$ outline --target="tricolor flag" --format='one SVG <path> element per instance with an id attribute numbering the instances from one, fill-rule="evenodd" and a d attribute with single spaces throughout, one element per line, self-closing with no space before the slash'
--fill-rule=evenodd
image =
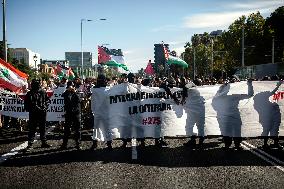
<path id="1" fill-rule="evenodd" d="M 163 47 L 163 49 L 166 61 L 169 59 L 169 53 L 167 48 L 166 47 L 162 41 Z"/>
<path id="2" fill-rule="evenodd" d="M 177 57 L 175 57 L 169 54 L 168 50 L 165 46 L 163 42 L 162 41 L 164 53 L 167 64 L 169 65 L 173 64 L 178 65 L 184 68 L 187 68 L 188 66 L 188 64 L 183 60 Z"/>
<path id="3" fill-rule="evenodd" d="M 59 63 L 58 62 L 56 68 L 53 68 L 54 72 L 53 70 L 54 74 L 53 74 L 55 78 L 59 78 L 60 80 L 64 77 L 65 77 L 69 80 L 73 80 L 75 77 L 75 75 L 73 71 L 70 67 L 68 68 L 64 66 Z"/>
<path id="4" fill-rule="evenodd" d="M 114 50 L 115 49 L 109 49 L 105 47 L 99 46 L 98 47 L 98 64 L 104 64 L 108 66 L 116 67 L 120 67 L 126 71 L 130 71 L 129 70 L 125 64 L 124 56 L 120 53 L 119 52 Z"/>
<path id="5" fill-rule="evenodd" d="M 27 74 L 22 72 L 14 67 L 10 64 L 1 59 L 0 60 L 0 87 L 6 89 L 8 89 L 18 94 L 22 89 L 23 86 L 27 86 L 28 85 L 27 82 L 28 75 Z"/>
<path id="6" fill-rule="evenodd" d="M 111 60 L 111 58 L 109 54 L 107 54 L 105 50 L 100 46 L 98 46 L 98 64 L 102 64 L 103 62 L 103 64 Z"/>

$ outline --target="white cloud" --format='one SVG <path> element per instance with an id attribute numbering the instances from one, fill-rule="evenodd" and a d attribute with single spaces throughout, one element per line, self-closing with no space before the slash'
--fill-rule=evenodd
<path id="1" fill-rule="evenodd" d="M 272 12 L 278 7 L 282 5 L 283 5 L 283 0 L 274 0 L 270 1 L 259 0 L 255 1 L 251 1 L 246 3 L 245 2 L 241 3 L 227 3 L 220 6 L 224 7 L 222 12 L 209 12 L 197 14 L 190 16 L 185 17 L 183 25 L 186 29 L 187 28 L 199 29 L 204 28 L 225 29 L 235 20 L 244 15 L 248 16 L 252 13 L 256 13 L 258 11 L 263 15 L 265 15 Z"/>
<path id="2" fill-rule="evenodd" d="M 213 28 L 224 29 L 229 26 L 232 22 L 238 18 L 243 15 L 248 15 L 252 12 L 249 11 L 245 11 L 247 12 L 230 12 L 212 13 L 196 14 L 192 16 L 184 18 L 184 27 L 189 28 L 195 28 L 193 29 L 202 28 Z"/>
<path id="3" fill-rule="evenodd" d="M 173 41 L 169 42 L 166 42 L 167 44 L 172 45 L 176 45 L 185 44 L 187 42 L 183 41 Z"/>
<path id="4" fill-rule="evenodd" d="M 268 9 L 274 9 L 280 6 L 283 6 L 283 0 L 254 0 L 256 1 L 251 1 L 244 3 L 239 3 L 241 2 L 235 3 L 226 4 L 226 7 L 229 8 L 239 9 L 244 10 L 242 9 L 251 10 Z"/>
<path id="5" fill-rule="evenodd" d="M 177 55 L 180 56 L 182 52 L 184 52 L 185 49 L 184 46 L 180 46 L 182 47 L 178 47 L 171 49 L 175 51 L 176 51 Z"/>

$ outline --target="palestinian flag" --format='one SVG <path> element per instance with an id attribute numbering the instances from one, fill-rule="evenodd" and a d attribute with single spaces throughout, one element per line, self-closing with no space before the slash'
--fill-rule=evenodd
<path id="1" fill-rule="evenodd" d="M 169 55 L 169 57 L 167 61 L 167 62 L 169 65 L 173 64 L 178 65 L 184 68 L 187 68 L 188 66 L 188 64 L 183 60 L 177 57 L 175 57 L 171 55 Z"/>
<path id="2" fill-rule="evenodd" d="M 75 77 L 75 75 L 73 71 L 70 67 L 68 68 L 58 63 L 56 67 L 57 68 L 53 68 L 53 73 L 54 77 L 60 79 L 60 80 L 64 77 L 68 79 L 69 80 L 73 80 Z"/>
<path id="3" fill-rule="evenodd" d="M 28 75 L 22 72 L 14 67 L 10 64 L 1 59 L 0 60 L 0 87 L 6 89 L 10 90 L 18 94 L 22 89 L 23 86 L 27 86 L 28 85 L 27 82 Z"/>
<path id="4" fill-rule="evenodd" d="M 175 57 L 169 54 L 168 50 L 165 46 L 163 43 L 163 45 L 164 55 L 167 63 L 168 65 L 172 65 L 173 64 L 178 65 L 184 68 L 187 68 L 188 66 L 188 64 L 183 60 L 177 57 Z"/>
<path id="5" fill-rule="evenodd" d="M 68 80 L 73 80 L 75 77 L 75 75 L 71 67 L 70 66 L 67 72 Z"/>
<path id="6" fill-rule="evenodd" d="M 99 46 L 98 47 L 98 64 L 102 64 L 113 67 L 120 67 L 126 71 L 129 71 L 128 67 L 125 64 L 124 56 L 122 54 L 120 50 L 120 52 L 114 49 L 109 49 L 105 47 Z"/>

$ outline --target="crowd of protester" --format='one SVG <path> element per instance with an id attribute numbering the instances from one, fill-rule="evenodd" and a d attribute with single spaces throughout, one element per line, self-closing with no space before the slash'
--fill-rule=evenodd
<path id="1" fill-rule="evenodd" d="M 193 83 L 195 86 L 212 85 L 228 83 L 240 82 L 240 79 L 236 76 L 225 78 L 221 78 L 217 79 L 213 77 L 209 77 L 197 76 L 193 79 L 188 77 L 175 77 L 171 76 L 165 77 L 153 77 L 143 78 L 135 75 L 131 73 L 127 74 L 121 74 L 120 76 L 108 77 L 101 75 L 97 78 L 89 78 L 82 80 L 78 77 L 71 81 L 69 81 L 65 78 L 57 79 L 51 78 L 48 80 L 41 80 L 39 84 L 40 90 L 47 92 L 55 89 L 59 87 L 72 88 L 72 91 L 76 91 L 76 93 L 81 100 L 84 100 L 85 104 L 80 105 L 80 113 L 88 114 L 77 117 L 78 119 L 74 122 L 76 126 L 77 130 L 81 128 L 77 125 L 80 124 L 87 129 L 91 129 L 93 127 L 91 119 L 92 119 L 92 114 L 90 106 L 91 88 L 100 86 L 109 87 L 123 83 L 128 82 L 134 83 L 140 85 L 164 88 L 168 94 L 171 91 L 167 90 L 172 87 L 176 87 L 185 89 L 186 84 Z M 2 116 L 2 127 L 5 128 L 11 127 L 15 127 L 22 128 L 21 122 L 22 120 L 5 116 Z M 65 133 L 63 145 L 60 148 L 65 149 L 67 144 L 70 128 L 64 130 Z M 166 146 L 167 144 L 162 137 L 155 140 L 155 145 L 160 146 Z M 270 77 L 266 76 L 257 80 L 279 80 L 283 77 L 275 76 Z M 23 89 L 23 93 L 29 92 L 32 88 L 33 83 L 31 81 L 28 87 Z M 43 146 L 48 146 L 46 142 L 45 135 L 44 134 L 42 138 Z M 76 141 L 76 148 L 80 150 L 79 143 L 79 136 L 77 136 Z M 122 139 L 123 143 L 123 148 L 127 146 L 128 139 Z M 140 139 L 141 146 L 145 146 L 145 139 Z M 97 141 L 94 141 L 92 148 L 94 150 L 97 146 Z M 34 136 L 34 133 L 30 134 L 30 140 L 33 140 Z M 112 148 L 110 140 L 107 145 L 110 149 Z M 185 146 L 191 146 L 193 143 L 186 143 Z M 184 103 L 177 100 L 177 99 L 173 99 L 178 103 Z M 99 83 L 102 78 L 104 83 Z M 203 144 L 204 137 L 200 140 Z M 69 120 L 68 123 L 71 122 L 75 120 Z M 33 132 L 35 132 L 35 128 L 33 126 Z M 278 145 L 279 149 L 283 147 Z M 79 130 L 76 135 L 79 135 Z M 33 143 L 30 141 L 30 146 Z M 82 123 L 78 123 L 79 120 Z M 196 145 L 194 141 L 193 145 Z"/>

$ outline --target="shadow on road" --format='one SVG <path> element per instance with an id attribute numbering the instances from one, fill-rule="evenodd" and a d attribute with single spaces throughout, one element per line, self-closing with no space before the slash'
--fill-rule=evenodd
<path id="1" fill-rule="evenodd" d="M 95 162 L 110 163 L 114 162 L 119 163 L 137 164 L 149 166 L 174 167 L 199 167 L 222 166 L 271 166 L 267 163 L 258 158 L 250 152 L 245 150 L 241 151 L 230 150 L 226 151 L 223 149 L 215 146 L 219 144 L 210 144 L 207 145 L 205 150 L 194 150 L 181 146 L 173 148 L 160 148 L 153 146 L 146 146 L 144 149 L 138 148 L 138 159 L 134 161 L 131 158 L 131 147 L 127 148 L 123 148 L 119 147 L 115 148 L 111 151 L 105 148 L 92 151 L 88 150 L 84 150 L 78 151 L 71 148 L 65 151 L 53 148 L 48 150 L 38 151 L 26 153 L 21 153 L 4 162 L 1 166 L 14 167 L 36 166 L 77 162 Z M 217 148 L 212 148 L 214 146 Z"/>

